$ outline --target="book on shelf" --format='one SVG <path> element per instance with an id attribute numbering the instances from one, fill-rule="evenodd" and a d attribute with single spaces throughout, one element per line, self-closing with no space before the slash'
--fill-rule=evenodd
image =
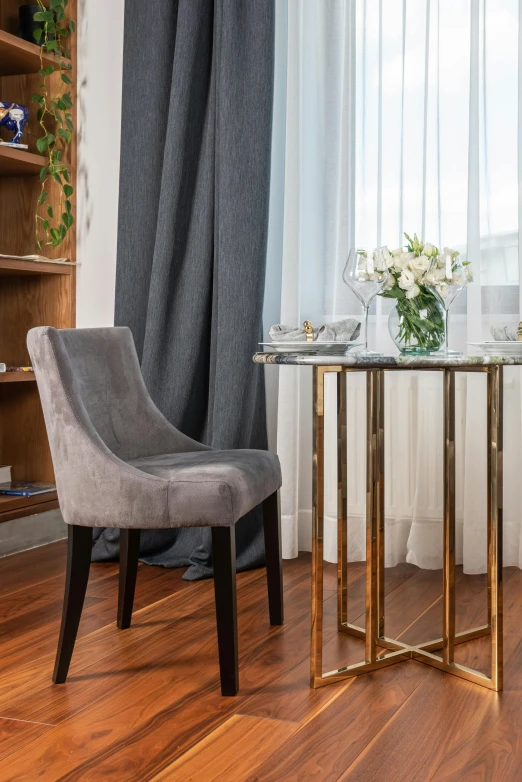
<path id="1" fill-rule="evenodd" d="M 8 254 L 4 254 L 0 253 L 0 259 L 13 260 L 17 260 L 37 262 L 58 263 L 67 264 L 72 263 L 66 258 L 61 258 L 53 259 L 38 255 L 32 255 L 20 256 Z"/>
<path id="2" fill-rule="evenodd" d="M 56 486 L 52 483 L 40 482 L 8 481 L 0 484 L 0 495 L 30 497 L 36 495 L 52 492 L 56 490 Z"/>
<path id="3" fill-rule="evenodd" d="M 9 465 L 0 465 L 0 483 L 4 483 L 12 481 L 11 480 L 11 466 Z"/>

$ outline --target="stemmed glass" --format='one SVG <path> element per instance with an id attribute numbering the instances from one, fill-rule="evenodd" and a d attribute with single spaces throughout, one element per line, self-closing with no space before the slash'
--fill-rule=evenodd
<path id="1" fill-rule="evenodd" d="M 354 249 L 350 249 L 343 273 L 343 281 L 353 292 L 362 305 L 364 312 L 364 349 L 360 352 L 370 355 L 374 352 L 368 350 L 368 314 L 371 303 L 377 294 L 382 290 L 388 279 L 388 271 L 382 249 L 371 252 Z"/>
<path id="2" fill-rule="evenodd" d="M 449 252 L 443 252 L 438 257 L 434 258 L 426 279 L 426 287 L 433 293 L 444 310 L 445 344 L 440 353 L 448 354 L 458 352 L 449 350 L 449 334 L 448 329 L 449 311 L 455 300 L 466 286 L 469 280 L 465 266 L 455 253 Z"/>

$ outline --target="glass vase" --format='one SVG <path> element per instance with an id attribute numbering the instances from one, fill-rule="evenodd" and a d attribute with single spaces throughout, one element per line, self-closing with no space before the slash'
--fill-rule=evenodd
<path id="1" fill-rule="evenodd" d="M 445 317 L 443 308 L 433 293 L 421 288 L 421 293 L 413 299 L 409 299 L 405 296 L 397 299 L 393 308 L 390 313 L 388 323 L 390 336 L 401 353 L 413 355 L 426 355 L 438 351 L 445 342 Z"/>

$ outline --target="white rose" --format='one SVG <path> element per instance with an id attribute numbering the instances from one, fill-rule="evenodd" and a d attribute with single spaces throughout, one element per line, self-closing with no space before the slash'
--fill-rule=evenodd
<path id="1" fill-rule="evenodd" d="M 394 286 L 396 284 L 396 280 L 392 274 L 390 274 L 387 279 L 383 289 L 384 291 L 391 290 Z"/>
<path id="2" fill-rule="evenodd" d="M 428 243 L 424 245 L 423 254 L 424 255 L 428 257 L 430 257 L 437 254 L 436 247 L 429 243 Z"/>
<path id="3" fill-rule="evenodd" d="M 464 287 L 467 281 L 467 279 L 465 273 L 461 272 L 454 272 L 452 276 L 452 280 L 451 281 L 453 285 Z"/>
<path id="4" fill-rule="evenodd" d="M 374 251 L 373 256 L 374 261 L 377 269 L 382 270 L 389 268 L 393 265 L 393 259 L 391 254 L 386 245 Z"/>
<path id="5" fill-rule="evenodd" d="M 447 295 L 448 291 L 448 285 L 445 283 L 441 283 L 436 286 L 438 292 L 441 297 L 445 299 Z"/>
<path id="6" fill-rule="evenodd" d="M 415 284 L 415 278 L 412 272 L 407 269 L 403 269 L 400 277 L 398 283 L 400 288 L 407 291 L 412 288 Z"/>
<path id="7" fill-rule="evenodd" d="M 400 256 L 403 252 L 403 248 L 401 247 L 400 247 L 396 249 L 392 251 L 391 250 L 391 255 L 394 257 Z"/>
<path id="8" fill-rule="evenodd" d="M 409 267 L 414 274 L 417 279 L 423 276 L 428 270 L 430 266 L 430 259 L 426 255 L 422 255 L 414 258 L 409 262 Z"/>
<path id="9" fill-rule="evenodd" d="M 433 270 L 433 275 L 436 282 L 440 282 L 446 279 L 446 268 L 444 267 L 442 268 L 437 268 Z"/>
<path id="10" fill-rule="evenodd" d="M 370 278 L 369 274 L 365 271 L 364 271 L 360 269 L 358 271 L 358 275 L 357 280 L 360 282 L 364 282 L 369 280 Z"/>
<path id="11" fill-rule="evenodd" d="M 444 247 L 442 255 L 449 255 L 452 259 L 452 260 L 458 257 L 459 255 L 459 251 L 457 251 L 448 247 Z"/>
<path id="12" fill-rule="evenodd" d="M 394 256 L 394 266 L 398 271 L 402 271 L 402 269 L 407 268 L 411 259 L 415 257 L 415 253 L 401 252 L 400 256 Z"/>
<path id="13" fill-rule="evenodd" d="M 419 286 L 415 283 L 414 282 L 413 286 L 406 291 L 406 298 L 411 299 L 412 299 L 418 296 L 421 292 Z"/>

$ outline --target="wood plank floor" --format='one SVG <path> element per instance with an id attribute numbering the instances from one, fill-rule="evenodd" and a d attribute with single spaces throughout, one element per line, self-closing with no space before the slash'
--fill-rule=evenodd
<path id="1" fill-rule="evenodd" d="M 238 575 L 240 655 L 240 695 L 234 699 L 220 697 L 212 581 L 189 583 L 181 580 L 182 571 L 139 566 L 133 627 L 123 633 L 116 629 L 117 564 L 93 564 L 80 632 L 67 685 L 52 686 L 50 682 L 61 609 L 66 545 L 61 542 L 0 560 L 0 782 L 66 781 L 71 782 L 174 780 L 187 781 L 326 780 L 421 782 L 432 780 L 514 781 L 522 779 L 522 572 L 514 568 L 505 571 L 505 691 L 498 695 L 410 660 L 346 683 L 311 691 L 308 684 L 310 579 L 310 555 L 285 563 L 285 626 L 269 627 L 264 570 Z M 441 572 L 421 571 L 408 564 L 386 570 L 386 633 L 415 643 L 441 635 Z M 325 578 L 325 667 L 343 666 L 362 658 L 362 642 L 336 634 L 336 570 L 330 565 Z M 485 620 L 485 576 L 464 576 L 459 568 L 457 575 L 458 631 Z M 350 620 L 363 621 L 364 575 L 361 563 L 350 566 Z M 487 638 L 458 647 L 458 662 L 486 669 L 489 657 Z"/>

